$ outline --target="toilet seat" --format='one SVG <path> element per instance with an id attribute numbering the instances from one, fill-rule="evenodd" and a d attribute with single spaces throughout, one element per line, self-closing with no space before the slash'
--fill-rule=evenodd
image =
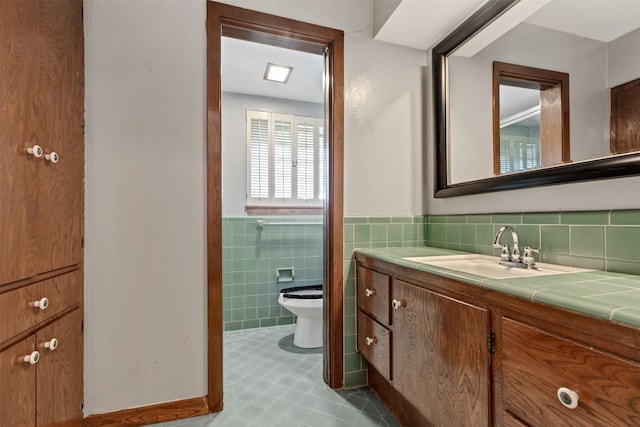
<path id="1" fill-rule="evenodd" d="M 280 292 L 284 298 L 297 299 L 322 299 L 323 297 L 322 289 L 324 285 L 320 284 L 318 285 L 314 285 L 294 287 L 284 288 Z"/>

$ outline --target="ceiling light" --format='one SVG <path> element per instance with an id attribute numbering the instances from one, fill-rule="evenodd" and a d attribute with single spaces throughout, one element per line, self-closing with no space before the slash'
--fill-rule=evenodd
<path id="1" fill-rule="evenodd" d="M 284 66 L 268 63 L 264 76 L 264 80 L 268 80 L 283 83 L 287 82 L 292 72 L 293 67 Z"/>

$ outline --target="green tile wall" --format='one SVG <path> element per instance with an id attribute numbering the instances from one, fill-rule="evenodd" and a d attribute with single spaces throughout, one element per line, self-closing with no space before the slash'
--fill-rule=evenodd
<path id="1" fill-rule="evenodd" d="M 261 217 L 224 217 L 223 222 L 223 318 L 225 331 L 289 324 L 295 322 L 295 317 L 277 302 L 280 289 L 291 286 L 299 286 L 322 283 L 323 273 L 323 228 L 319 225 L 273 226 L 258 228 L 256 222 Z M 322 222 L 322 216 L 271 216 L 264 220 L 271 222 Z M 295 282 L 276 283 L 275 277 L 276 268 L 291 268 L 295 271 Z"/>
<path id="2" fill-rule="evenodd" d="M 353 249 L 358 248 L 424 246 L 425 233 L 424 216 L 353 216 L 344 218 L 344 355 L 345 387 L 350 388 L 364 385 L 367 381 L 366 363 L 356 351 L 356 301 L 355 264 L 352 259 Z"/>
<path id="3" fill-rule="evenodd" d="M 430 246 L 480 253 L 497 255 L 499 250 L 491 247 L 496 232 L 502 225 L 511 225 L 518 231 L 521 246 L 527 245 L 540 249 L 541 253 L 535 257 L 540 261 L 587 268 L 640 275 L 640 210 L 615 210 L 611 211 L 594 211 L 486 214 L 482 215 L 443 215 L 426 217 L 426 244 Z M 510 242 L 510 237 L 506 236 L 505 242 Z"/>

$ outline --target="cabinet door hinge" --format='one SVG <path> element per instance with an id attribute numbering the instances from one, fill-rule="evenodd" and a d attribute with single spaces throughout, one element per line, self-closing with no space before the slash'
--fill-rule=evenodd
<path id="1" fill-rule="evenodd" d="M 491 331 L 488 335 L 488 348 L 489 354 L 494 354 L 495 352 L 495 334 L 492 332 Z"/>

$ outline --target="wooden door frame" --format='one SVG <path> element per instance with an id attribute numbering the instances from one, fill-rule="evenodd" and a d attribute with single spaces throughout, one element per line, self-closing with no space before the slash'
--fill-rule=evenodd
<path id="1" fill-rule="evenodd" d="M 331 388 L 342 388 L 344 384 L 343 361 L 343 149 L 344 125 L 344 33 L 341 31 L 224 4 L 207 1 L 207 265 L 208 405 L 211 412 L 223 410 L 223 368 L 222 348 L 223 344 L 222 287 L 222 190 L 221 83 L 221 39 L 222 35 L 308 52 L 327 54 L 325 102 L 328 154 L 328 198 L 324 208 L 325 230 L 325 263 L 323 379 Z"/>

